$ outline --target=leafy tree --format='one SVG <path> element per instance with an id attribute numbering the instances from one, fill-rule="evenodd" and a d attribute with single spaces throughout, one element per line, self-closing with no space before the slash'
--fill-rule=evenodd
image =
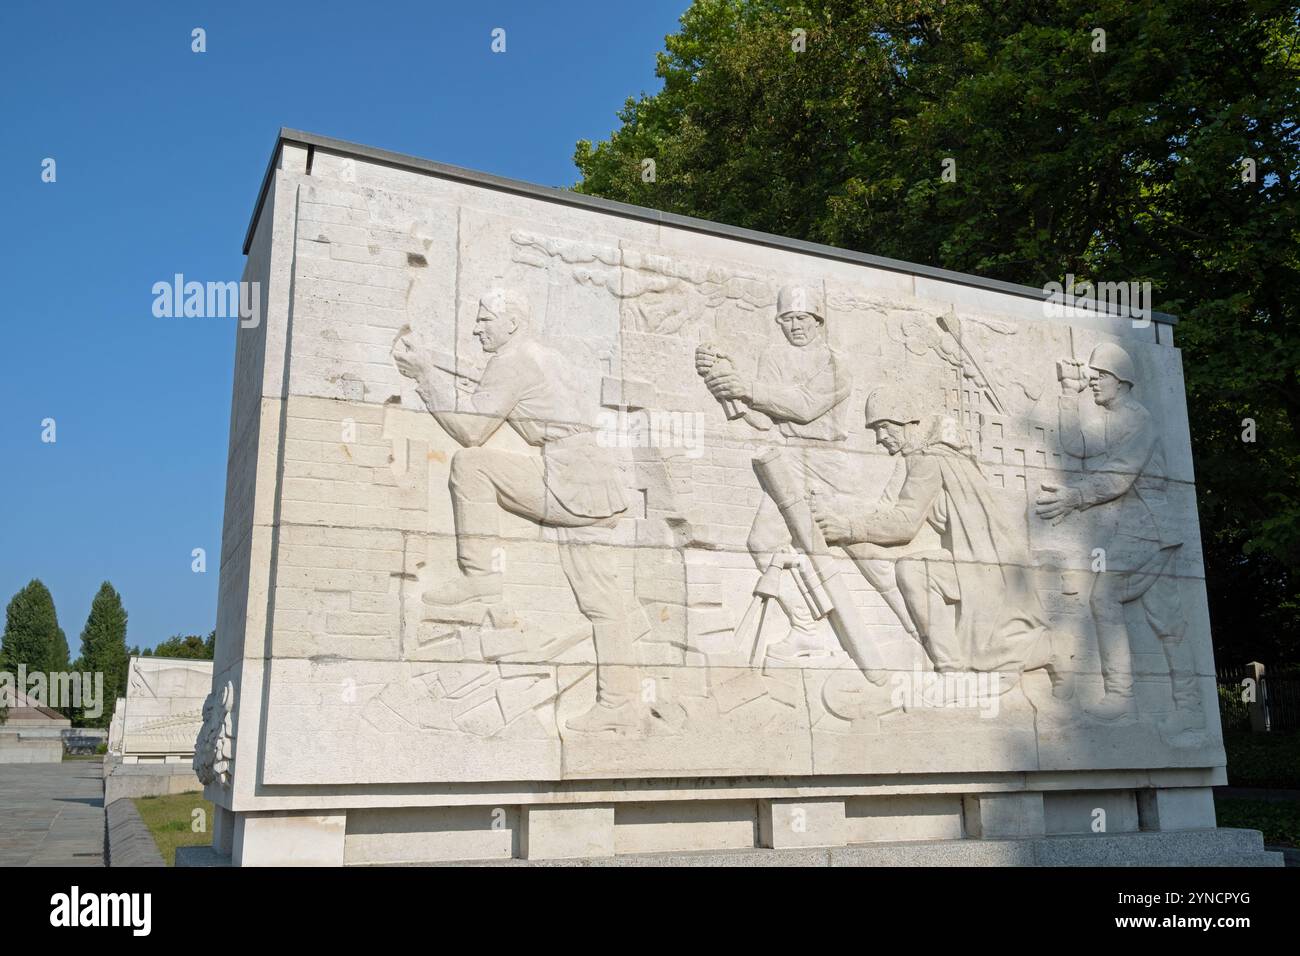
<path id="1" fill-rule="evenodd" d="M 127 613 L 123 607 L 119 593 L 108 582 L 104 582 L 93 600 L 88 618 L 81 634 L 83 668 L 92 673 L 103 672 L 103 709 L 98 718 L 86 718 L 86 723 L 91 726 L 108 727 L 117 698 L 124 694 L 129 662 L 126 641 Z"/>
<path id="2" fill-rule="evenodd" d="M 50 670 L 66 672 L 70 669 L 70 652 L 65 633 L 60 626 L 56 632 L 50 662 Z"/>
<path id="3" fill-rule="evenodd" d="M 4 668 L 16 675 L 19 665 L 25 665 L 28 672 L 45 672 L 62 669 L 66 665 L 67 649 L 66 640 L 57 622 L 57 617 L 51 593 L 39 579 L 34 579 L 13 596 L 6 609 L 5 627 L 0 652 Z"/>
<path id="4" fill-rule="evenodd" d="M 184 636 L 176 635 L 160 643 L 151 652 L 145 651 L 152 656 L 174 658 L 208 660 L 212 659 L 213 646 L 210 640 L 198 635 L 190 635 Z"/>
<path id="5" fill-rule="evenodd" d="M 580 192 L 1038 287 L 1072 273 L 1080 280 L 1151 282 L 1160 309 L 1178 314 L 1212 616 L 1218 653 L 1225 660 L 1300 660 L 1300 129 L 1300 11 L 1282 0 L 1005 0 L 925 0 L 904 4 L 888 0 L 695 0 L 657 59 L 663 90 L 627 101 L 609 140 L 576 144 Z M 956 160 L 956 181 L 940 180 L 945 158 Z M 641 162 L 656 160 L 654 182 L 643 181 Z M 794 29 L 805 30 L 805 51 L 792 50 Z M 1255 422 L 1255 442 L 1243 441 L 1246 418 Z"/>

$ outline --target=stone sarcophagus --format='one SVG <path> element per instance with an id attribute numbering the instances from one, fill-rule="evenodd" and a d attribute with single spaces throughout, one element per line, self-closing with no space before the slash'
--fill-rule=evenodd
<path id="1" fill-rule="evenodd" d="M 883 862 L 889 847 L 1003 847 L 990 860 L 1043 862 L 1053 848 L 1127 835 L 1136 855 L 1163 852 L 1143 834 L 1204 829 L 1206 860 L 1219 852 L 1209 788 L 1225 779 L 1181 367 L 1170 316 L 1112 314 L 1028 289 L 656 213 L 285 130 L 269 168 L 245 248 L 252 307 L 237 335 L 215 672 L 194 762 L 219 810 L 215 845 L 239 863 L 355 863 L 613 855 L 654 851 L 847 846 Z"/>

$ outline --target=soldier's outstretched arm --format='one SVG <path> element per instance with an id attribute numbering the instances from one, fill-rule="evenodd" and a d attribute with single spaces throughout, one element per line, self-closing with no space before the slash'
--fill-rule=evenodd
<path id="1" fill-rule="evenodd" d="M 497 362 L 490 362 L 473 394 L 454 400 L 442 400 L 435 408 L 435 402 L 426 397 L 422 386 L 418 390 L 436 421 L 459 444 L 466 447 L 475 447 L 483 444 L 502 426 L 531 382 L 531 375 L 535 370 L 526 367 L 504 368 Z"/>
<path id="2" fill-rule="evenodd" d="M 844 496 L 831 497 L 815 494 L 809 498 L 814 517 L 828 541 L 846 546 L 867 544 L 885 546 L 895 546 L 909 544 L 920 530 L 936 498 L 942 491 L 942 477 L 938 464 L 933 460 L 920 457 L 908 463 L 907 476 L 892 506 L 875 510 L 863 508 L 850 510 L 843 507 Z"/>
<path id="3" fill-rule="evenodd" d="M 1147 467 L 1158 439 L 1153 425 L 1148 419 L 1137 423 L 1125 433 L 1111 436 L 1111 445 L 1107 450 L 1105 470 L 1089 473 L 1079 484 L 1083 509 L 1122 497 Z"/>

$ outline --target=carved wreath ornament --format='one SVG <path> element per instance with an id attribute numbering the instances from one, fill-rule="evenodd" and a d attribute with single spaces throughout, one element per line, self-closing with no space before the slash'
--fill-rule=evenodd
<path id="1" fill-rule="evenodd" d="M 221 691 L 219 701 L 215 690 L 208 695 L 203 706 L 203 723 L 196 746 L 193 767 L 200 782 L 204 784 L 217 783 L 223 787 L 229 784 L 233 760 L 234 738 L 232 722 L 235 694 L 232 682 L 227 681 Z"/>

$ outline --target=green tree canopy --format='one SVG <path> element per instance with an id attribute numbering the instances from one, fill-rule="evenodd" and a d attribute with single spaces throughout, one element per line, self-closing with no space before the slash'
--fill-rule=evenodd
<path id="1" fill-rule="evenodd" d="M 51 659 L 51 670 L 58 671 L 68 671 L 70 667 L 70 652 L 65 633 L 60 626 L 56 632 Z"/>
<path id="2" fill-rule="evenodd" d="M 0 659 L 5 670 L 16 673 L 20 665 L 25 665 L 29 672 L 46 672 L 65 669 L 67 662 L 67 643 L 58 624 L 52 594 L 39 579 L 34 579 L 12 597 L 6 609 L 5 629 L 0 647 Z"/>
<path id="3" fill-rule="evenodd" d="M 207 638 L 197 635 L 176 635 L 158 644 L 156 648 L 144 651 L 143 656 L 209 660 L 213 658 L 215 630 Z"/>
<path id="4" fill-rule="evenodd" d="M 1214 636 L 1225 661 L 1300 659 L 1300 131 L 1300 15 L 1295 4 L 1273 0 L 1091 0 L 925 0 L 903 4 L 891 0 L 695 0 L 657 59 L 663 90 L 627 101 L 608 141 L 576 144 L 581 192 L 765 231 L 1036 286 L 1074 276 L 1093 281 L 1152 282 L 1157 308 L 1179 315 Z M 956 181 L 940 180 L 945 159 L 955 160 Z M 654 182 L 643 181 L 641 162 L 656 160 Z M 1256 441 L 1243 441 L 1243 420 L 1255 421 Z"/>
<path id="5" fill-rule="evenodd" d="M 123 607 L 119 593 L 108 582 L 104 582 L 93 600 L 88 618 L 81 634 L 81 660 L 83 668 L 92 673 L 103 672 L 103 711 L 98 717 L 84 720 L 88 726 L 108 727 L 117 698 L 125 693 L 129 660 L 126 646 L 127 613 Z"/>

